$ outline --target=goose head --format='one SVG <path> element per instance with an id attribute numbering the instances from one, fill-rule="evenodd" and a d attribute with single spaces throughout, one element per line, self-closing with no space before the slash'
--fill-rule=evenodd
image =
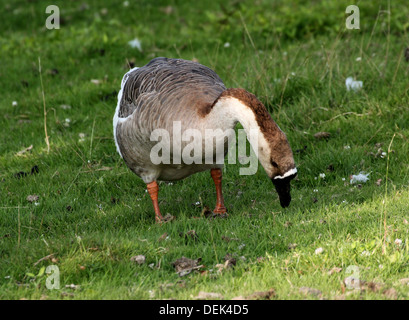
<path id="1" fill-rule="evenodd" d="M 268 146 L 267 148 L 259 148 L 259 159 L 261 164 L 274 185 L 279 197 L 280 204 L 283 208 L 288 207 L 291 201 L 291 180 L 295 178 L 297 174 L 297 170 L 294 163 L 293 154 L 285 134 L 281 130 L 274 135 L 274 139 L 267 140 Z"/>
<path id="2" fill-rule="evenodd" d="M 279 197 L 280 205 L 284 208 L 289 206 L 291 201 L 291 182 L 297 175 L 297 169 L 295 165 L 292 151 L 286 136 L 270 117 L 269 122 L 268 130 L 261 125 L 254 132 L 258 134 L 254 137 L 248 136 L 249 139 L 254 151 L 257 150 L 256 154 L 261 165 L 272 182 Z M 253 142 L 257 139 L 257 144 Z"/>

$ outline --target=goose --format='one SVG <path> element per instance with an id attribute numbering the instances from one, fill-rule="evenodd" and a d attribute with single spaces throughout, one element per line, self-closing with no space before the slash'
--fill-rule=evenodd
<path id="1" fill-rule="evenodd" d="M 164 219 L 160 211 L 158 200 L 158 181 L 170 181 L 179 180 L 198 172 L 209 170 L 216 188 L 216 205 L 213 211 L 213 216 L 227 216 L 222 190 L 222 174 L 223 164 L 212 159 L 206 162 L 204 148 L 196 159 L 204 161 L 186 161 L 180 158 L 180 152 L 177 148 L 188 143 L 184 141 L 176 141 L 175 135 L 177 123 L 181 132 L 191 129 L 203 134 L 196 144 L 204 146 L 206 138 L 206 130 L 212 129 L 217 133 L 229 129 L 233 130 L 238 122 L 242 125 L 261 165 L 274 185 L 282 208 L 289 206 L 291 200 L 290 189 L 290 182 L 297 174 L 292 151 L 285 134 L 274 121 L 265 107 L 253 94 L 241 88 L 226 88 L 222 80 L 212 69 L 192 61 L 159 57 L 152 60 L 144 66 L 132 68 L 123 77 L 113 120 L 113 130 L 116 149 L 130 170 L 142 179 L 146 184 L 154 209 L 156 222 L 161 223 Z M 158 163 L 152 155 L 152 151 L 158 144 L 159 138 L 155 140 L 151 137 L 159 129 L 170 134 L 162 136 L 162 155 L 167 154 L 171 161 Z M 220 139 L 216 136 L 216 144 L 213 148 L 216 154 L 221 143 L 224 147 L 231 136 Z M 256 141 L 249 138 L 250 132 L 255 132 Z M 224 157 L 228 151 L 223 151 Z"/>

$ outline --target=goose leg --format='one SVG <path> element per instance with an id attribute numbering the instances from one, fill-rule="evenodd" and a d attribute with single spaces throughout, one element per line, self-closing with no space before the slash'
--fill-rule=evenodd
<path id="1" fill-rule="evenodd" d="M 160 212 L 158 201 L 158 193 L 159 189 L 158 185 L 156 181 L 154 181 L 152 182 L 147 184 L 147 189 L 152 201 L 155 212 L 155 221 L 159 223 L 163 221 L 163 217 Z"/>
<path id="2" fill-rule="evenodd" d="M 215 169 L 211 169 L 211 175 L 215 184 L 216 190 L 216 198 L 217 196 L 216 202 L 216 206 L 213 212 L 214 214 L 218 215 L 222 215 L 226 214 L 227 210 L 225 206 L 224 205 L 224 201 L 222 191 L 222 172 L 220 168 L 213 168 Z"/>

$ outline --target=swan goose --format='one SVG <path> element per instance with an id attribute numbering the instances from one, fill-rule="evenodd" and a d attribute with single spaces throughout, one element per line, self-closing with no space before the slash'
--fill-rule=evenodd
<path id="1" fill-rule="evenodd" d="M 116 149 L 129 168 L 145 182 L 154 207 L 156 222 L 163 221 L 158 202 L 158 180 L 172 181 L 181 179 L 198 172 L 209 170 L 214 181 L 216 190 L 216 205 L 214 215 L 226 215 L 222 191 L 222 171 L 223 165 L 216 161 L 203 161 L 192 163 L 176 160 L 176 147 L 186 146 L 186 142 L 172 141 L 176 123 L 181 131 L 193 128 L 202 133 L 209 129 L 234 129 L 235 125 L 240 122 L 249 138 L 250 129 L 257 133 L 257 150 L 258 159 L 273 183 L 279 196 L 281 206 L 286 207 L 291 203 L 290 182 L 297 174 L 292 152 L 286 136 L 274 121 L 262 103 L 252 94 L 243 89 L 227 89 L 217 74 L 209 68 L 195 62 L 179 59 L 155 58 L 143 67 L 132 69 L 124 75 L 118 95 L 118 101 L 113 121 Z M 170 163 L 156 163 L 151 156 L 152 149 L 158 142 L 152 140 L 152 134 L 157 129 L 163 129 L 170 133 L 168 150 L 161 150 L 172 157 Z M 221 143 L 226 146 L 226 139 L 221 139 Z M 205 159 L 204 151 L 200 158 Z M 199 141 L 204 147 L 205 141 Z M 215 152 L 218 143 L 216 138 Z"/>

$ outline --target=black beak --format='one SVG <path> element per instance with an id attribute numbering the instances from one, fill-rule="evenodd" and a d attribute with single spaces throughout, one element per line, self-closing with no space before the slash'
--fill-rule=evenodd
<path id="1" fill-rule="evenodd" d="M 279 196 L 280 204 L 283 208 L 285 208 L 289 206 L 291 201 L 291 193 L 290 195 L 291 188 L 290 181 L 296 176 L 294 175 L 287 177 L 283 179 L 274 179 L 273 177 L 272 181 Z"/>
<path id="2" fill-rule="evenodd" d="M 279 196 L 280 204 L 283 208 L 285 208 L 289 206 L 291 201 L 291 197 L 290 190 L 291 189 L 290 185 L 290 181 L 285 182 L 283 181 L 273 181 L 273 183 Z"/>

